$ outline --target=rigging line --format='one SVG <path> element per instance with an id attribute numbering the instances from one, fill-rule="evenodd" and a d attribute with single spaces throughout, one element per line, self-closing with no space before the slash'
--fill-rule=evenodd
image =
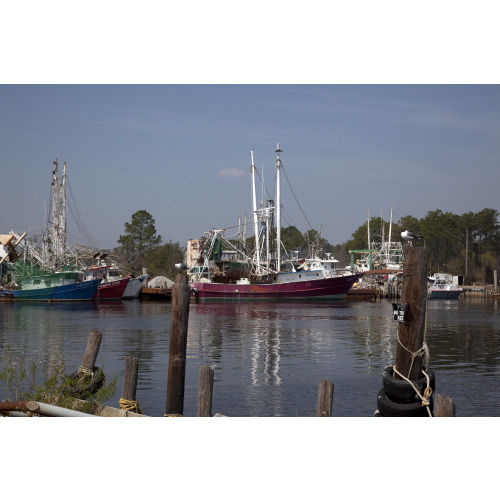
<path id="1" fill-rule="evenodd" d="M 281 203 L 282 216 L 284 220 L 289 226 L 292 225 L 296 227 L 298 226 L 294 223 L 292 218 L 284 206 Z M 274 191 L 277 191 L 277 176 L 275 172 L 274 185 Z M 281 163 L 281 168 L 283 168 L 283 166 Z M 295 198 L 297 202 L 298 204 L 297 198 Z M 289 184 L 289 185 L 291 189 L 290 182 Z M 306 217 L 306 220 L 308 223 L 307 219 Z M 286 172 L 285 175 L 286 177 Z M 293 189 L 292 192 L 293 194 Z M 300 204 L 299 207 L 300 209 Z"/>
<path id="2" fill-rule="evenodd" d="M 71 185 L 67 180 L 67 184 L 69 188 L 71 199 L 74 205 L 76 213 L 73 210 L 72 204 L 69 204 L 70 210 L 76 222 L 78 227 L 85 235 L 88 238 L 89 242 L 96 246 L 91 237 L 82 219 L 77 205 L 76 200 L 72 191 Z"/>
<path id="3" fill-rule="evenodd" d="M 302 208 L 297 198 L 289 180 L 285 169 L 283 165 L 283 163 L 281 166 L 288 184 L 293 195 L 304 217 L 310 228 L 314 228 L 313 227 L 309 221 Z"/>
<path id="4" fill-rule="evenodd" d="M 87 229 L 85 224 L 78 209 L 75 196 L 73 194 L 70 182 L 67 179 L 66 182 L 69 188 L 71 199 L 75 207 L 77 213 L 77 217 L 74 214 L 71 204 L 69 204 L 72 213 L 76 222 L 78 217 L 79 222 L 80 220 L 81 227 L 79 227 L 88 239 L 91 244 L 96 248 L 98 247 Z M 78 221 L 77 224 L 78 226 Z"/>

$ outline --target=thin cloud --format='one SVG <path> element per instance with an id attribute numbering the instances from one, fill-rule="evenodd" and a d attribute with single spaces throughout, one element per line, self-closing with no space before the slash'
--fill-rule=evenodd
<path id="1" fill-rule="evenodd" d="M 218 172 L 218 177 L 223 178 L 237 178 L 242 176 L 245 175 L 245 171 L 236 168 L 230 169 L 225 168 L 227 169 L 223 169 Z"/>

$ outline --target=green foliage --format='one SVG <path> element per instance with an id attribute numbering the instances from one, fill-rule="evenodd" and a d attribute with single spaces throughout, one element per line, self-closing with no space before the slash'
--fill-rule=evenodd
<path id="1" fill-rule="evenodd" d="M 164 276 L 175 281 L 175 278 L 181 271 L 175 268 L 175 264 L 184 261 L 184 250 L 178 243 L 174 243 L 170 241 L 170 242 L 155 248 L 151 249 L 145 257 L 144 262 L 145 265 L 148 269 L 148 273 L 155 276 Z"/>
<path id="2" fill-rule="evenodd" d="M 352 239 L 345 243 L 347 252 L 350 250 L 364 250 L 368 249 L 368 228 L 366 223 L 356 229 L 356 230 L 352 235 Z M 382 237 L 382 232 L 384 232 L 386 239 L 388 235 L 388 227 L 386 222 L 379 217 L 374 217 L 370 219 L 370 241 L 381 241 Z M 393 223 L 393 232 L 397 229 Z M 396 233 L 399 238 L 400 231 Z M 384 228 L 382 231 L 382 225 L 385 224 Z"/>
<path id="3" fill-rule="evenodd" d="M 155 221 L 151 215 L 146 210 L 140 210 L 132 215 L 131 223 L 125 223 L 125 234 L 120 236 L 118 241 L 122 246 L 122 250 L 126 257 L 138 257 L 132 267 L 139 273 L 144 265 L 144 258 L 147 252 L 157 247 L 161 242 L 161 236 L 156 234 Z"/>
<path id="4" fill-rule="evenodd" d="M 428 212 L 425 217 L 418 219 L 410 215 L 402 216 L 397 224 L 393 224 L 392 233 L 392 241 L 401 241 L 400 234 L 402 230 L 408 229 L 424 237 L 424 240 L 414 243 L 414 245 L 424 245 L 428 251 L 428 273 L 445 272 L 464 276 L 466 284 L 479 281 L 492 282 L 493 270 L 500 268 L 500 225 L 498 221 L 499 212 L 492 209 L 484 209 L 476 213 L 468 212 L 461 215 L 436 210 Z M 355 249 L 361 250 L 366 249 L 368 244 L 367 233 L 367 225 L 363 224 L 353 233 L 352 239 L 345 243 L 346 252 Z M 370 229 L 371 241 L 381 242 L 382 224 L 389 224 L 380 218 L 371 218 L 370 223 Z M 386 226 L 385 231 L 386 240 L 388 235 Z"/>
<path id="5" fill-rule="evenodd" d="M 301 251 L 306 245 L 306 239 L 304 235 L 294 226 L 289 226 L 282 229 L 281 234 L 281 240 L 285 248 L 289 251 Z"/>
<path id="6" fill-rule="evenodd" d="M 2 367 L 0 371 L 0 381 L 5 386 L 6 392 L 13 401 L 36 401 L 49 404 L 53 404 L 63 408 L 76 409 L 83 412 L 92 413 L 96 408 L 115 394 L 116 390 L 116 375 L 109 384 L 104 383 L 100 389 L 94 394 L 89 396 L 85 401 L 78 400 L 67 390 L 79 384 L 84 386 L 90 382 L 90 376 L 85 376 L 83 381 L 71 380 L 64 373 L 64 362 L 55 360 L 49 363 L 45 368 L 44 373 L 40 373 L 35 362 L 32 363 L 28 372 L 23 358 L 16 360 L 12 355 L 9 346 L 4 346 L 2 354 Z M 43 378 L 41 382 L 37 382 L 39 378 Z"/>

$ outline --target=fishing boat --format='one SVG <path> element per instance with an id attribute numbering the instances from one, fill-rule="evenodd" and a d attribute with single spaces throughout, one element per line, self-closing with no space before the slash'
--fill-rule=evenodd
<path id="1" fill-rule="evenodd" d="M 28 266 L 18 261 L 19 255 L 15 248 L 24 240 L 26 233 L 16 238 L 14 234 L 6 235 L 0 235 L 0 274 L 1 278 L 0 301 L 20 301 L 90 301 L 96 292 L 101 280 L 83 281 L 83 272 L 65 270 L 58 272 L 49 272 L 41 269 L 37 266 L 32 265 Z"/>
<path id="2" fill-rule="evenodd" d="M 276 173 L 276 204 L 270 199 L 265 207 L 257 208 L 255 184 L 255 167 L 251 151 L 251 169 L 253 219 L 255 248 L 249 255 L 244 248 L 245 238 L 241 238 L 240 244 L 224 237 L 224 229 L 205 232 L 202 242 L 191 240 L 193 247 L 198 249 L 198 254 L 193 258 L 188 272 L 192 297 L 201 300 L 293 300 L 312 299 L 341 300 L 362 274 L 337 268 L 338 261 L 328 254 L 325 259 L 314 255 L 306 259 L 293 258 L 281 255 L 281 212 L 280 173 L 282 166 L 280 155 L 281 150 L 278 142 L 277 148 Z"/>
<path id="3" fill-rule="evenodd" d="M 83 272 L 85 281 L 91 281 L 97 279 L 101 280 L 98 288 L 93 298 L 95 300 L 121 300 L 129 282 L 130 276 L 123 277 L 120 270 L 114 266 L 108 265 L 103 261 L 99 261 L 96 265 L 91 266 Z"/>
<path id="4" fill-rule="evenodd" d="M 141 276 L 137 277 L 131 277 L 123 294 L 121 299 L 133 299 L 138 298 L 142 288 L 144 280 L 145 280 L 146 276 Z"/>
<path id="5" fill-rule="evenodd" d="M 429 299 L 458 299 L 463 290 L 463 289 L 455 285 L 452 280 L 452 276 L 448 274 L 440 273 L 435 275 L 432 283 L 429 288 Z"/>
<path id="6" fill-rule="evenodd" d="M 83 281 L 83 273 L 71 271 L 68 272 L 50 273 L 37 274 L 19 279 L 15 286 L 1 289 L 0 292 L 0 298 L 7 300 L 36 301 L 63 302 L 76 301 L 91 301 L 99 288 L 100 279 Z"/>

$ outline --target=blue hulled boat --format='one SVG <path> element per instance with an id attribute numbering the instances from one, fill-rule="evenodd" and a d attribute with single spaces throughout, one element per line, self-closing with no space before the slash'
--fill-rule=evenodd
<path id="1" fill-rule="evenodd" d="M 64 272 L 48 273 L 27 276 L 19 279 L 16 288 L 6 288 L 0 290 L 0 299 L 6 300 L 39 301 L 52 301 L 56 302 L 67 301 L 90 301 L 96 293 L 101 280 L 99 279 L 83 281 L 83 273 L 76 271 L 62 271 Z"/>

